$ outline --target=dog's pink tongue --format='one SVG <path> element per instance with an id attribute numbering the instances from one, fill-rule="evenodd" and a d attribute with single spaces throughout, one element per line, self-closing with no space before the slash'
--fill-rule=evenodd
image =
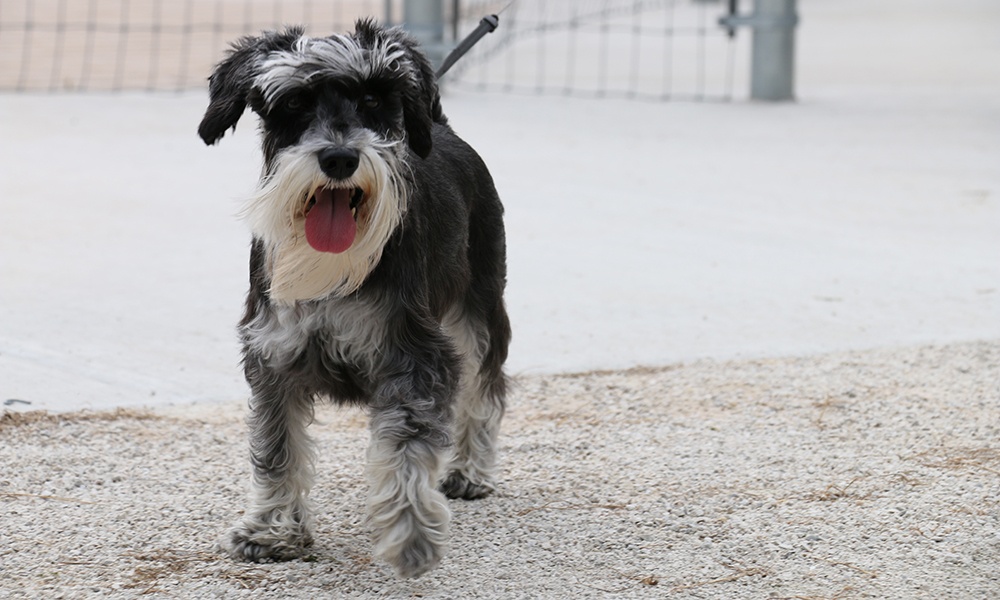
<path id="1" fill-rule="evenodd" d="M 318 251 L 324 252 L 339 253 L 346 251 L 353 243 L 356 233 L 356 223 L 350 209 L 350 190 L 344 189 L 318 189 L 315 194 L 315 203 L 309 211 L 306 217 L 305 228 L 306 238 L 311 247 Z"/>

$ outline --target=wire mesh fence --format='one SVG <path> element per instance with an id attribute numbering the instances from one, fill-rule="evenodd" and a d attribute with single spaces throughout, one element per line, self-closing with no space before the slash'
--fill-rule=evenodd
<path id="1" fill-rule="evenodd" d="M 747 54 L 744 41 L 717 23 L 725 11 L 735 11 L 737 3 L 712 0 L 539 0 L 514 2 L 501 17 L 501 27 L 472 50 L 458 65 L 446 81 L 463 88 L 531 93 L 597 97 L 618 97 L 654 100 L 686 99 L 697 100 L 730 100 L 738 95 L 735 90 L 745 88 L 746 71 L 737 69 L 737 59 Z M 484 0 L 468 2 L 461 29 L 472 30 L 482 14 L 501 9 L 508 2 Z"/>
<path id="2" fill-rule="evenodd" d="M 401 19 L 401 0 L 0 0 L 0 92 L 178 91 L 204 88 L 206 77 L 233 38 L 289 24 L 304 24 L 311 35 L 322 35 L 351 29 L 354 20 L 365 15 L 392 22 Z M 735 62 L 739 44 L 716 23 L 724 7 L 719 0 L 517 0 L 502 13 L 500 29 L 482 42 L 447 75 L 446 84 L 465 89 L 653 99 L 731 99 L 740 81 Z M 502 11 L 510 0 L 445 0 L 451 44 L 476 27 L 481 16 Z"/>
<path id="3" fill-rule="evenodd" d="M 379 14 L 385 3 L 377 1 L 263 0 L 0 0 L 0 89 L 7 91 L 63 91 L 182 90 L 203 87 L 211 67 L 221 56 L 229 40 L 238 36 L 293 23 L 305 23 L 316 35 L 343 30 L 359 15 Z"/>

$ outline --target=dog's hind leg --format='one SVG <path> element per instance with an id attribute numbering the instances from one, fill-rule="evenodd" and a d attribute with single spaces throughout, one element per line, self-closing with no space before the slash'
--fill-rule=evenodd
<path id="1" fill-rule="evenodd" d="M 305 429 L 314 417 L 311 397 L 287 378 L 271 373 L 259 362 L 247 356 L 247 377 L 253 391 L 249 417 L 252 476 L 250 502 L 243 519 L 223 537 L 220 547 L 234 558 L 255 561 L 268 560 L 289 560 L 297 557 L 312 543 L 310 511 L 307 498 L 314 476 L 314 449 Z"/>
<path id="2" fill-rule="evenodd" d="M 454 383 L 438 378 L 439 371 L 426 370 L 429 377 L 405 376 L 381 385 L 371 406 L 371 441 L 368 453 L 368 476 L 370 488 L 368 502 L 369 521 L 374 531 L 374 549 L 376 554 L 388 562 L 400 577 L 417 577 L 436 566 L 442 557 L 447 542 L 450 513 L 446 498 L 436 487 L 446 465 L 450 443 L 447 427 L 447 412 Z M 445 369 L 445 378 L 452 378 L 453 370 Z"/>
<path id="3" fill-rule="evenodd" d="M 506 379 L 502 371 L 502 358 L 498 363 L 494 355 L 501 349 L 492 346 L 503 344 L 502 353 L 505 357 L 508 333 L 504 333 L 503 328 L 497 332 L 497 339 L 491 337 L 486 326 L 478 326 L 466 317 L 453 313 L 447 316 L 443 324 L 463 359 L 462 377 L 453 413 L 454 453 L 441 489 L 449 498 L 475 499 L 483 497 L 495 491 L 494 475 L 497 439 L 505 409 Z M 509 327 L 505 313 L 498 316 L 503 326 Z"/>

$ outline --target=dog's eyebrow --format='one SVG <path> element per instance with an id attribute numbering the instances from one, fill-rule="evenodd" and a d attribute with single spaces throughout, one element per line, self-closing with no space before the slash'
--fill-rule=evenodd
<path id="1" fill-rule="evenodd" d="M 392 40 L 378 40 L 371 46 L 365 46 L 351 36 L 335 35 L 323 38 L 312 38 L 302 35 L 289 50 L 278 50 L 268 53 L 261 62 L 261 71 L 255 80 L 255 85 L 260 89 L 268 103 L 287 92 L 292 87 L 301 88 L 309 85 L 319 78 L 340 79 L 365 84 L 381 80 L 390 83 L 401 75 L 407 74 L 411 68 L 406 59 L 406 49 Z"/>

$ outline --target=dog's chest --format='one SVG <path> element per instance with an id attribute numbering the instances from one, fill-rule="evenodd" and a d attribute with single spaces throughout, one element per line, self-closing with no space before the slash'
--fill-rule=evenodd
<path id="1" fill-rule="evenodd" d="M 266 358 L 274 368 L 286 369 L 297 363 L 306 363 L 317 369 L 333 369 L 348 372 L 355 378 L 368 379 L 377 369 L 387 341 L 386 312 L 378 303 L 348 298 L 288 306 L 279 306 L 254 320 L 244 331 L 245 340 L 249 346 Z"/>

